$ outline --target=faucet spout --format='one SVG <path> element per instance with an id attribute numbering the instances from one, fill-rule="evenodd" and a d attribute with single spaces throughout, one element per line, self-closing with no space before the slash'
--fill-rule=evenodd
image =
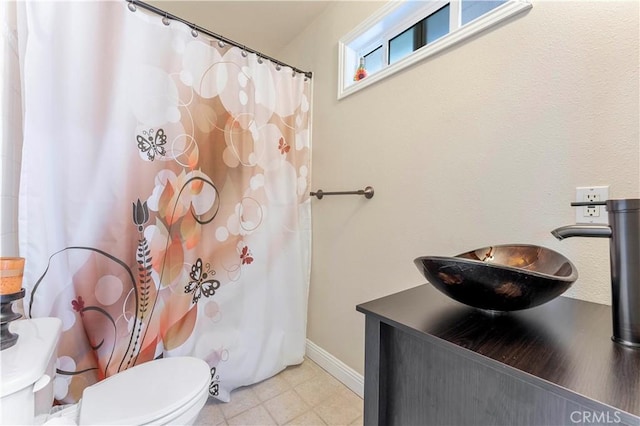
<path id="1" fill-rule="evenodd" d="M 588 237 L 611 238 L 612 234 L 612 229 L 606 225 L 591 225 L 585 224 L 583 225 L 571 225 L 560 227 L 551 231 L 552 235 L 559 240 L 571 237 Z"/>

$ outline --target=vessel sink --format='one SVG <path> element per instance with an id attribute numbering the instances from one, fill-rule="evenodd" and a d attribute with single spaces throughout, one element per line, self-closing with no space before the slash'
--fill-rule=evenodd
<path id="1" fill-rule="evenodd" d="M 578 273 L 572 262 L 561 254 L 545 247 L 533 245 L 516 244 L 488 246 L 460 254 L 453 257 L 433 256 L 424 256 L 416 258 L 414 262 L 426 279 L 436 288 L 454 300 L 479 309 L 491 311 L 512 311 L 531 308 L 549 301 L 565 292 L 578 278 Z"/>

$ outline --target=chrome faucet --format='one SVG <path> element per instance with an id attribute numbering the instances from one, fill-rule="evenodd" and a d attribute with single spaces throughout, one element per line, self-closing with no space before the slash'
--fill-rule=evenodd
<path id="1" fill-rule="evenodd" d="M 577 224 L 575 225 L 569 225 L 558 228 L 552 231 L 551 232 L 553 236 L 560 240 L 571 237 L 590 237 L 611 238 L 612 234 L 612 231 L 610 227 L 606 225 L 585 225 Z"/>
<path id="2" fill-rule="evenodd" d="M 571 203 L 572 206 L 590 206 L 605 205 L 608 212 L 609 225 L 599 225 L 579 224 L 560 227 L 550 232 L 559 240 L 571 237 L 597 237 L 610 239 L 610 253 L 612 300 L 613 340 L 623 345 L 640 349 L 640 199 L 622 199 L 620 200 L 608 200 L 604 202 L 581 202 Z"/>

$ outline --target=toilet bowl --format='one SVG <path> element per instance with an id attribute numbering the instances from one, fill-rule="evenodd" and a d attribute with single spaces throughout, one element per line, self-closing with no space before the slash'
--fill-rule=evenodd
<path id="1" fill-rule="evenodd" d="M 24 424 L 77 424 L 81 425 L 120 424 L 134 425 L 155 424 L 188 425 L 194 422 L 208 397 L 209 378 L 209 367 L 205 361 L 191 357 L 164 358 L 147 362 L 128 369 L 84 389 L 81 400 L 77 403 L 56 411 L 52 411 L 53 393 L 53 379 L 55 372 L 56 350 L 61 331 L 61 321 L 56 318 L 36 318 L 16 321 L 11 324 L 12 332 L 19 334 L 18 342 L 12 347 L 4 350 L 0 355 L 2 380 L 0 385 L 1 407 L 0 420 L 3 425 Z"/>

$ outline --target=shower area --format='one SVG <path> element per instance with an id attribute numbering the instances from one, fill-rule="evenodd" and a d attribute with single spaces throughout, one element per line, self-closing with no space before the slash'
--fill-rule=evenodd
<path id="1" fill-rule="evenodd" d="M 312 75 L 141 2 L 103 1 L 99 2 L 20 2 L 3 4 L 2 55 L 3 65 L 2 118 L 3 216 L 2 255 L 26 257 L 23 307 L 25 317 L 60 317 L 64 326 L 56 365 L 55 398 L 60 403 L 76 403 L 85 387 L 133 366 L 159 357 L 196 356 L 210 365 L 210 396 L 229 402 L 232 389 L 257 382 L 303 360 L 306 341 L 306 318 L 311 248 L 310 180 Z M 16 224 L 6 233 L 4 222 Z"/>

